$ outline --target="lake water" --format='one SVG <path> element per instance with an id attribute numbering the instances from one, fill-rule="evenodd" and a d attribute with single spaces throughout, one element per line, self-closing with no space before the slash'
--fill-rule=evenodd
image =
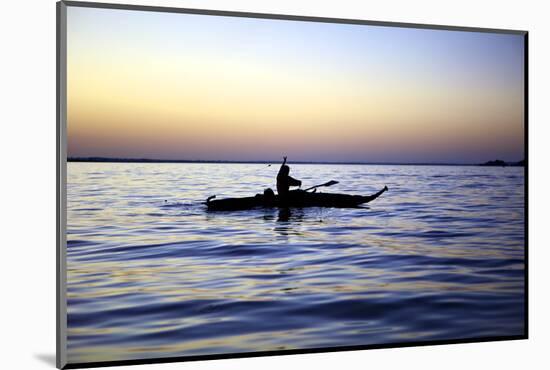
<path id="1" fill-rule="evenodd" d="M 366 207 L 355 209 L 292 209 L 290 213 L 273 209 L 211 213 L 201 204 L 209 195 L 224 197 L 253 195 L 274 184 L 279 165 L 247 164 L 69 163 L 67 183 L 68 353 L 69 363 L 375 344 L 517 335 L 524 334 L 524 169 L 459 166 L 291 165 L 291 175 L 302 180 L 305 187 L 335 179 L 341 183 L 321 191 L 371 195 L 387 184 L 389 191 Z"/>

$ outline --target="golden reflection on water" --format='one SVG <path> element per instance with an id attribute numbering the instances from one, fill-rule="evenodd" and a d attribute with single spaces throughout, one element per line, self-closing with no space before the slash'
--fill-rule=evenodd
<path id="1" fill-rule="evenodd" d="M 266 333 L 258 333 L 243 335 L 234 335 L 223 338 L 199 340 L 188 342 L 175 343 L 170 345 L 159 345 L 127 347 L 99 346 L 89 349 L 79 349 L 77 354 L 80 362 L 107 361 L 120 358 L 121 353 L 128 354 L 132 358 L 168 357 L 182 355 L 188 353 L 199 353 L 209 348 L 231 348 L 235 349 L 233 353 L 243 352 L 268 351 L 293 349 L 297 347 L 281 345 L 274 345 L 269 348 L 257 343 L 264 343 L 266 339 L 270 339 L 279 336 L 283 338 L 287 336 L 304 336 L 316 330 L 299 330 L 285 330 Z M 306 345 L 299 348 L 305 348 L 314 346 L 315 345 Z"/>

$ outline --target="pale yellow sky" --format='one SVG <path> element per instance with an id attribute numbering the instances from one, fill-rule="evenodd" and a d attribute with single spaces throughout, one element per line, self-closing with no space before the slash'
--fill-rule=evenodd
<path id="1" fill-rule="evenodd" d="M 286 153 L 296 160 L 463 162 L 477 162 L 497 158 L 519 161 L 523 155 L 523 42 L 521 36 L 331 24 L 82 8 L 68 8 L 68 124 L 69 156 L 94 156 L 140 158 L 255 160 L 277 158 Z"/>

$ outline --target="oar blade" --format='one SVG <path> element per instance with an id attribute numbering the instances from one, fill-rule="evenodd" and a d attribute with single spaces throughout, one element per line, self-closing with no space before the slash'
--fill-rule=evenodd
<path id="1" fill-rule="evenodd" d="M 332 180 L 328 182 L 323 184 L 318 185 L 305 189 L 305 191 L 306 191 L 312 190 L 320 187 L 326 187 L 334 185 L 339 183 L 338 181 Z"/>

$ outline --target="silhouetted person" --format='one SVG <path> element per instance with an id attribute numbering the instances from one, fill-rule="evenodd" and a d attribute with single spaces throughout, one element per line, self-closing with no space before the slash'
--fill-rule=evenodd
<path id="1" fill-rule="evenodd" d="M 270 188 L 268 188 L 264 190 L 263 197 L 263 205 L 266 206 L 271 206 L 275 204 L 276 200 L 275 194 L 273 190 Z"/>
<path id="2" fill-rule="evenodd" d="M 277 177 L 277 189 L 278 195 L 284 199 L 288 194 L 290 186 L 301 186 L 301 181 L 293 178 L 289 175 L 290 169 L 286 163 L 287 157 L 285 156 Z"/>

